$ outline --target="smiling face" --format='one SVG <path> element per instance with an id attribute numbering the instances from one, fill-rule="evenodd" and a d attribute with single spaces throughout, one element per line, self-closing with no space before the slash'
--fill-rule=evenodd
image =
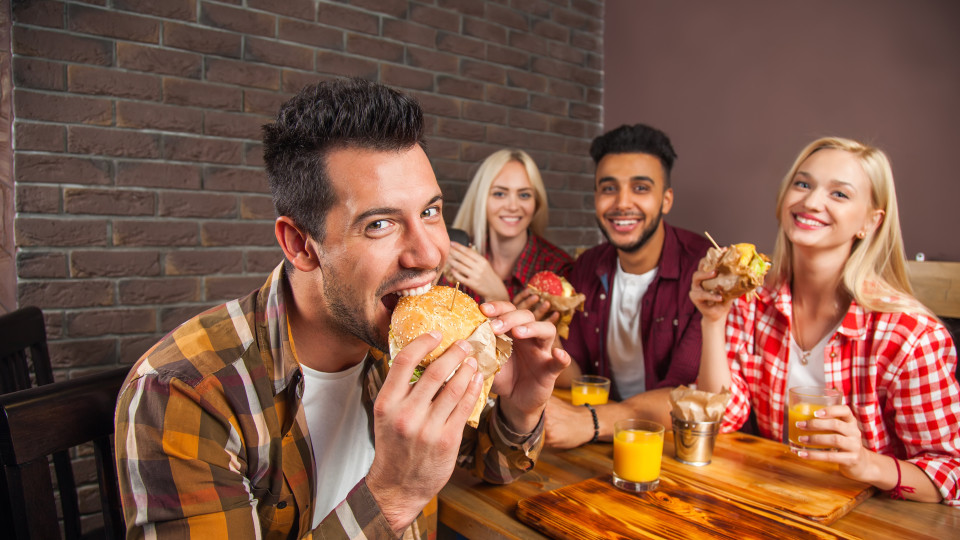
<path id="1" fill-rule="evenodd" d="M 619 250 L 630 253 L 640 250 L 662 227 L 662 215 L 669 213 L 672 203 L 672 189 L 666 187 L 664 170 L 658 158 L 650 154 L 638 153 L 623 153 L 619 154 L 608 154 L 599 161 L 596 172 L 595 210 L 597 222 L 607 240 Z"/>
<path id="2" fill-rule="evenodd" d="M 509 161 L 492 182 L 487 202 L 487 219 L 490 235 L 496 235 L 504 239 L 514 238 L 524 233 L 530 225 L 537 207 L 535 192 L 525 169 L 521 163 L 516 161 Z"/>
<path id="3" fill-rule="evenodd" d="M 843 150 L 828 148 L 817 151 L 802 162 L 793 178 L 784 195 L 779 216 L 782 229 L 794 246 L 806 248 L 840 249 L 848 254 L 859 234 L 869 233 L 878 225 L 882 212 L 873 208 L 871 182 L 857 158 L 852 154 Z"/>
<path id="4" fill-rule="evenodd" d="M 441 192 L 428 159 L 419 145 L 397 152 L 346 148 L 329 152 L 325 167 L 337 195 L 337 204 L 330 210 L 325 221 L 326 233 L 323 243 L 317 246 L 326 316 L 332 328 L 340 335 L 357 338 L 381 350 L 387 350 L 387 336 L 391 313 L 399 294 L 405 294 L 430 285 L 438 275 L 449 251 L 449 241 L 443 220 Z"/>

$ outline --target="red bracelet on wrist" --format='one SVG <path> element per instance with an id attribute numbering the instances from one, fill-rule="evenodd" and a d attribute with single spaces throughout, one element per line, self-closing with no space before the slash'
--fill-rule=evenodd
<path id="1" fill-rule="evenodd" d="M 889 456 L 894 460 L 897 471 L 897 482 L 895 487 L 889 491 L 890 497 L 893 499 L 906 500 L 904 493 L 915 493 L 915 488 L 907 486 L 902 486 L 901 483 L 902 479 L 901 470 L 898 459 L 892 456 Z"/>

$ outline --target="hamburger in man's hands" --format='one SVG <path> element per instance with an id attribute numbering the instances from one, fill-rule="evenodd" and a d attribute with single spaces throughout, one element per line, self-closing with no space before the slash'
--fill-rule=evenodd
<path id="1" fill-rule="evenodd" d="M 726 249 L 710 248 L 700 265 L 700 269 L 706 271 L 717 270 L 717 276 L 703 281 L 701 285 L 704 290 L 722 295 L 724 303 L 732 298 L 737 298 L 746 293 L 753 291 L 763 283 L 764 277 L 771 265 L 770 260 L 766 255 L 757 252 L 754 244 L 743 243 L 732 245 Z"/>
<path id="2" fill-rule="evenodd" d="M 527 284 L 541 299 L 549 302 L 552 309 L 559 313 L 560 317 L 557 323 L 557 332 L 560 337 L 567 339 L 569 332 L 569 324 L 572 319 L 575 310 L 581 310 L 586 296 L 576 292 L 571 284 L 564 278 L 550 271 L 541 271 L 533 276 Z"/>
<path id="3" fill-rule="evenodd" d="M 411 384 L 418 380 L 424 369 L 447 350 L 455 341 L 463 339 L 472 345 L 478 368 L 484 378 L 483 388 L 468 423 L 475 428 L 485 404 L 495 375 L 512 353 L 512 340 L 507 336 L 496 336 L 488 318 L 480 312 L 478 304 L 467 294 L 454 288 L 443 286 L 435 286 L 423 294 L 403 297 L 398 302 L 392 314 L 389 335 L 390 358 L 394 358 L 400 350 L 422 334 L 435 330 L 442 333 L 441 343 L 423 359 L 415 371 Z"/>

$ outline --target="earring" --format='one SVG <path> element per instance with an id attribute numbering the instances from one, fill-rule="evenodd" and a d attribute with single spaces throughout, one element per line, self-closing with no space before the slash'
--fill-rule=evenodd
<path id="1" fill-rule="evenodd" d="M 862 231 L 859 231 L 856 235 L 858 239 L 864 239 L 866 235 L 866 233 Z"/>

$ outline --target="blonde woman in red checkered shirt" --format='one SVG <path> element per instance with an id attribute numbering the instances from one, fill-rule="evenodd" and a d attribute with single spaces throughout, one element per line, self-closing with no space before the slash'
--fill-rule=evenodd
<path id="1" fill-rule="evenodd" d="M 832 447 L 832 452 L 798 451 L 800 458 L 837 463 L 845 476 L 877 486 L 897 497 L 960 506 L 960 390 L 954 375 L 957 359 L 953 341 L 941 322 L 913 297 L 907 275 L 892 172 L 884 152 L 849 139 L 825 138 L 813 142 L 803 150 L 784 179 L 777 200 L 776 213 L 780 223 L 773 257 L 774 267 L 759 293 L 723 303 L 720 296 L 703 290 L 700 283 L 715 273 L 702 271 L 694 274 L 690 296 L 702 314 L 702 353 L 698 385 L 711 392 L 728 386 L 734 392 L 723 425 L 725 432 L 740 428 L 753 410 L 761 436 L 783 441 L 786 388 L 798 381 L 810 381 L 843 390 L 844 404 L 821 409 L 813 420 L 798 423 L 797 428 L 829 432 L 807 436 L 807 443 Z"/>

